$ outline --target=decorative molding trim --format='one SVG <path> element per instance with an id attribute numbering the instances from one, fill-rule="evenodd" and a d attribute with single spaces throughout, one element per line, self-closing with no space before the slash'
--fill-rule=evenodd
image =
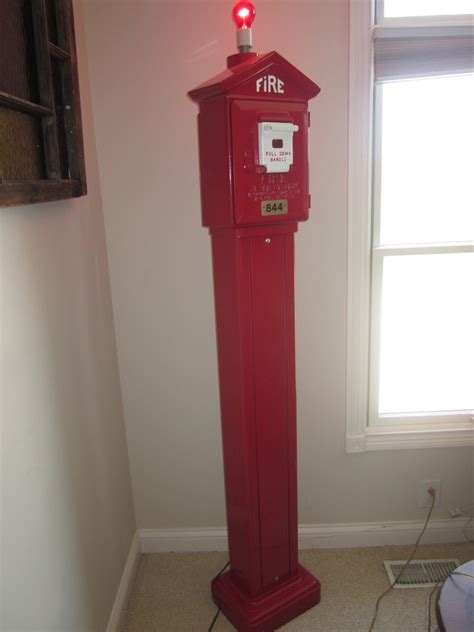
<path id="1" fill-rule="evenodd" d="M 424 521 L 396 521 L 383 523 L 363 523 L 320 525 L 299 525 L 299 549 L 322 548 L 359 547 L 414 544 L 424 525 Z M 463 528 L 466 523 L 465 518 L 431 520 L 422 539 L 422 544 L 428 544 L 454 542 L 464 542 Z"/>
<path id="2" fill-rule="evenodd" d="M 372 18 L 372 3 L 367 0 L 361 2 L 352 0 L 350 4 L 349 113 L 348 213 L 347 310 L 346 429 L 349 446 L 346 441 L 346 450 L 350 451 L 350 438 L 365 433 L 368 415 L 368 381 L 369 365 L 368 360 L 369 338 L 370 280 L 371 239 L 370 235 L 371 195 L 371 182 L 370 173 L 372 142 L 372 40 L 371 36 Z"/>
<path id="3" fill-rule="evenodd" d="M 138 565 L 141 552 L 139 532 L 136 532 L 133 538 L 120 583 L 107 627 L 105 632 L 118 632 L 124 611 L 126 607 Z"/>
<path id="4" fill-rule="evenodd" d="M 366 451 L 375 450 L 400 449 L 439 448 L 440 447 L 463 447 L 474 446 L 474 427 L 466 429 L 454 429 L 406 430 L 407 431 L 400 430 L 389 432 L 379 431 L 369 428 L 365 436 L 365 447 Z M 355 452 L 362 450 L 347 450 Z"/>
<path id="5" fill-rule="evenodd" d="M 398 522 L 307 525 L 299 525 L 299 549 L 353 547 L 414 544 L 424 525 L 424 521 L 396 521 Z M 227 551 L 227 530 L 224 526 L 217 528 L 173 529 L 145 529 L 139 531 L 142 553 L 190 552 Z M 421 543 L 464 542 L 463 529 L 466 522 L 465 518 L 431 520 Z"/>
<path id="6" fill-rule="evenodd" d="M 209 551 L 226 551 L 228 546 L 227 541 L 227 530 L 224 526 L 215 528 L 175 529 L 145 529 L 139 530 L 139 534 L 142 553 L 178 552 Z"/>

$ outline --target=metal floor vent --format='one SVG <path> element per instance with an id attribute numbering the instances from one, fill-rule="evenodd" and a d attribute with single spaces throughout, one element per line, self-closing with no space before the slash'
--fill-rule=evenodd
<path id="1" fill-rule="evenodd" d="M 443 581 L 460 565 L 460 561 L 454 558 L 446 559 L 412 560 L 397 583 L 393 587 L 398 588 L 429 587 Z M 395 560 L 393 561 L 384 561 L 384 565 L 391 584 L 393 583 L 408 560 Z"/>

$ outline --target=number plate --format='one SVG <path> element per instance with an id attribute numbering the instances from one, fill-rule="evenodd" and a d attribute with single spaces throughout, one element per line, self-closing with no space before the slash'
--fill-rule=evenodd
<path id="1" fill-rule="evenodd" d="M 288 200 L 269 200 L 267 201 L 262 201 L 261 206 L 261 216 L 276 215 L 283 215 L 288 213 Z"/>

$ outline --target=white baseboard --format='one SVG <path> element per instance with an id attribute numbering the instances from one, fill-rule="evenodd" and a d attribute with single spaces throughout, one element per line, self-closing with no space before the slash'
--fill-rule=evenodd
<path id="1" fill-rule="evenodd" d="M 107 627 L 105 632 L 118 632 L 120 625 L 123 613 L 127 604 L 132 585 L 136 572 L 141 552 L 140 539 L 139 533 L 137 531 L 133 538 L 122 576 Z"/>
<path id="2" fill-rule="evenodd" d="M 299 525 L 299 549 L 361 547 L 395 545 L 409 545 L 415 543 L 424 525 L 424 521 L 395 521 L 383 523 L 365 523 L 322 525 Z M 430 522 L 421 540 L 421 544 L 438 544 L 467 541 L 463 535 L 463 528 L 467 520 L 463 518 L 458 519 L 435 519 Z"/>
<path id="3" fill-rule="evenodd" d="M 357 547 L 414 544 L 425 522 L 405 521 L 398 522 L 309 525 L 299 525 L 299 549 Z M 227 530 L 224 526 L 216 528 L 172 529 L 139 529 L 139 535 L 142 553 L 227 551 Z M 463 527 L 467 521 L 464 517 L 453 519 L 435 519 L 430 522 L 421 542 L 425 544 L 456 542 L 464 542 Z"/>
<path id="4" fill-rule="evenodd" d="M 139 534 L 142 553 L 173 552 L 185 552 L 226 551 L 228 546 L 227 541 L 227 530 L 224 526 L 215 528 L 173 529 L 145 529 L 139 530 Z"/>

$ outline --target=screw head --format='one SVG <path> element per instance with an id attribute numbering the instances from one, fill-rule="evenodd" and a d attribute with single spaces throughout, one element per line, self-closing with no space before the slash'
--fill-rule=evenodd
<path id="1" fill-rule="evenodd" d="M 271 239 L 270 238 L 266 238 L 265 241 L 266 244 L 270 244 L 271 243 Z"/>

